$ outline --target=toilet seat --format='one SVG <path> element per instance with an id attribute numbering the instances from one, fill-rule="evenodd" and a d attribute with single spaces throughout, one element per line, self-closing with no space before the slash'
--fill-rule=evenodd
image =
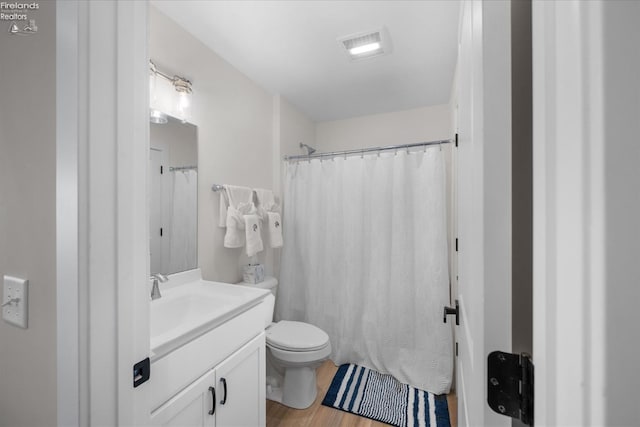
<path id="1" fill-rule="evenodd" d="M 310 352 L 323 349 L 329 344 L 329 336 L 321 329 L 313 325 L 302 322 L 292 321 L 283 321 L 274 324 L 267 329 L 266 334 L 266 342 L 270 347 L 290 352 Z"/>

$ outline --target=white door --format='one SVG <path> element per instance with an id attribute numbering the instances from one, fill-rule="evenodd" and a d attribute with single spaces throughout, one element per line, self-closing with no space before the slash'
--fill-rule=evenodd
<path id="1" fill-rule="evenodd" d="M 511 170 L 510 43 L 509 39 L 510 13 L 509 2 L 492 2 L 464 1 L 462 7 L 459 39 L 458 82 L 457 95 L 459 136 L 457 177 L 458 231 L 458 298 L 460 305 L 460 326 L 456 327 L 456 339 L 458 346 L 457 369 L 458 425 L 463 426 L 510 425 L 511 419 L 492 412 L 486 402 L 486 356 L 493 350 L 511 351 Z"/>
<path id="2" fill-rule="evenodd" d="M 212 427 L 216 426 L 215 417 L 216 419 L 217 404 L 216 391 L 213 386 L 215 382 L 215 372 L 211 370 L 183 390 L 151 414 L 151 423 L 153 426 L 174 427 Z"/>
<path id="3" fill-rule="evenodd" d="M 640 85 L 637 80 L 640 75 L 640 2 L 629 1 L 555 2 L 533 2 L 534 196 L 534 309 L 535 425 L 640 425 L 640 409 L 637 392 L 640 376 L 636 361 L 640 355 L 640 311 L 637 307 L 640 297 L 640 194 L 638 187 L 640 180 Z"/>
<path id="4" fill-rule="evenodd" d="M 266 421 L 266 404 L 265 341 L 264 332 L 216 367 L 216 386 L 218 405 L 216 413 L 216 427 L 241 426 L 264 426 Z"/>

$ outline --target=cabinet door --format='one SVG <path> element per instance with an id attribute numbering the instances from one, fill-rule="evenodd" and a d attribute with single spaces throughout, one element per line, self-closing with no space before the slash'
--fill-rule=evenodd
<path id="1" fill-rule="evenodd" d="M 216 414 L 216 427 L 246 426 L 264 426 L 266 418 L 265 411 L 266 407 L 265 348 L 265 336 L 264 332 L 258 336 L 228 358 L 215 368 L 216 376 L 217 407 Z"/>
<path id="2" fill-rule="evenodd" d="M 190 427 L 215 427 L 215 414 L 210 414 L 213 408 L 214 402 L 214 391 L 210 389 L 214 384 L 215 380 L 215 371 L 210 371 L 204 375 L 168 401 L 151 414 L 151 422 L 153 426 Z"/>

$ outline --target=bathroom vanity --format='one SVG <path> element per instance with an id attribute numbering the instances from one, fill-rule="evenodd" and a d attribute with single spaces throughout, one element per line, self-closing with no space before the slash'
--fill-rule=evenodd
<path id="1" fill-rule="evenodd" d="M 172 275 L 166 287 L 162 289 L 162 298 L 151 302 L 151 424 L 161 426 L 226 426 L 230 425 L 265 426 L 265 345 L 263 300 L 270 291 L 201 280 L 199 269 Z"/>

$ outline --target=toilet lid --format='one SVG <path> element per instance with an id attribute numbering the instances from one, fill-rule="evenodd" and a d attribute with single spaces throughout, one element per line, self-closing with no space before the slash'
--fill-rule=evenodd
<path id="1" fill-rule="evenodd" d="M 270 327 L 266 332 L 266 338 L 267 344 L 283 350 L 294 351 L 311 351 L 320 349 L 326 346 L 329 340 L 328 336 L 322 329 L 306 323 L 294 321 L 280 321 Z"/>

